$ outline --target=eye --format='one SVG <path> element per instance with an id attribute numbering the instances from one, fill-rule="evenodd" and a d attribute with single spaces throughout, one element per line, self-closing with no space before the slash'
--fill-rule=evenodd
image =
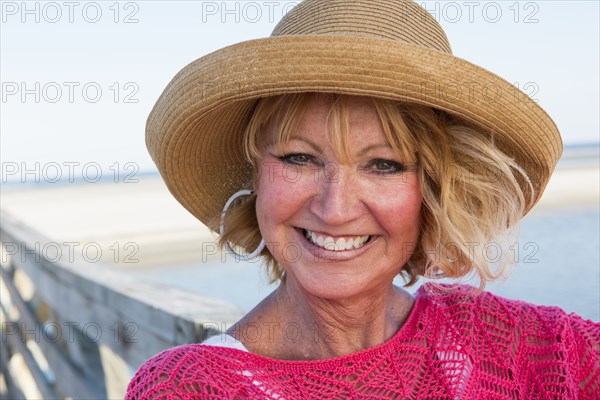
<path id="1" fill-rule="evenodd" d="M 313 157 L 306 154 L 299 153 L 295 154 L 286 154 L 282 156 L 276 157 L 284 163 L 288 165 L 297 166 L 304 166 L 309 164 L 314 163 Z"/>
<path id="2" fill-rule="evenodd" d="M 405 166 L 401 163 L 395 161 L 382 159 L 374 159 L 368 163 L 366 169 L 371 170 L 376 173 L 382 175 L 395 174 L 403 172 L 406 170 Z"/>

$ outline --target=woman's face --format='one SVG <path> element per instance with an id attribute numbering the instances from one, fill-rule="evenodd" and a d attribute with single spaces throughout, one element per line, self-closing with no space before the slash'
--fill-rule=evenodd
<path id="1" fill-rule="evenodd" d="M 286 272 L 287 280 L 291 280 L 305 291 L 321 298 L 338 299 L 371 293 L 387 288 L 411 255 L 419 235 L 421 200 L 420 186 L 415 168 L 396 154 L 387 140 L 375 108 L 368 99 L 356 97 L 349 98 L 350 117 L 348 142 L 349 158 L 342 160 L 336 155 L 329 138 L 327 117 L 332 105 L 326 97 L 315 97 L 309 104 L 289 142 L 280 150 L 276 144 L 265 145 L 258 163 L 258 178 L 256 211 L 261 233 L 270 251 Z"/>

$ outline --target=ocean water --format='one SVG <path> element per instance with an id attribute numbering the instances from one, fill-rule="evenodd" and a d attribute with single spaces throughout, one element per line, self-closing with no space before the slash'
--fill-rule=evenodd
<path id="1" fill-rule="evenodd" d="M 574 312 L 587 319 L 600 321 L 600 212 L 598 208 L 579 208 L 535 212 L 525 217 L 521 222 L 518 236 L 512 245 L 510 257 L 517 262 L 507 279 L 488 284 L 487 290 L 505 297 L 522 300 L 536 304 L 558 306 L 569 312 Z M 226 300 L 248 311 L 277 286 L 269 285 L 263 266 L 258 262 L 240 262 L 227 254 L 200 262 L 190 264 L 132 271 L 141 278 L 177 287 L 207 296 Z M 490 260 L 497 258 L 496 247 L 487 247 L 487 255 Z M 413 292 L 424 282 L 421 281 L 407 290 Z M 404 282 L 398 277 L 395 282 L 400 286 Z"/>

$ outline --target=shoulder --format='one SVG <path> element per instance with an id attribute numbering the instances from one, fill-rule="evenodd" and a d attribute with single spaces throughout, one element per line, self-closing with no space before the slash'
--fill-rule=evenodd
<path id="1" fill-rule="evenodd" d="M 530 329 L 537 328 L 551 332 L 567 327 L 575 329 L 575 325 L 580 325 L 584 320 L 575 314 L 568 314 L 559 307 L 535 305 L 524 301 L 508 299 L 476 288 L 468 285 L 425 284 L 419 290 L 419 295 L 424 297 L 439 312 L 450 318 L 468 318 L 471 325 L 476 322 L 486 325 L 504 326 L 509 328 L 514 326 L 523 329 Z M 598 329 L 599 325 L 587 320 L 592 330 Z"/>
<path id="2" fill-rule="evenodd" d="M 559 307 L 536 305 L 522 301 L 508 299 L 476 288 L 468 285 L 425 284 L 419 289 L 419 293 L 430 305 L 433 310 L 432 315 L 436 314 L 453 321 L 453 325 L 459 328 L 463 325 L 469 331 L 495 332 L 499 339 L 504 336 L 517 333 L 521 336 L 556 337 L 561 334 L 575 335 L 582 335 L 591 339 L 600 335 L 600 324 L 585 320 L 573 313 L 569 314 Z"/>
<path id="3" fill-rule="evenodd" d="M 228 372 L 227 368 L 235 358 L 231 353 L 231 349 L 225 349 L 213 346 L 208 346 L 201 344 L 190 344 L 176 347 L 165 350 L 151 358 L 141 365 L 130 382 L 127 389 L 126 400 L 143 399 L 175 398 L 182 399 L 196 399 L 203 395 L 215 396 L 209 398 L 227 398 L 227 388 L 226 384 Z"/>
<path id="4" fill-rule="evenodd" d="M 534 305 L 526 302 L 508 299 L 465 285 L 453 285 L 425 284 L 418 293 L 429 303 L 427 319 L 442 340 L 452 336 L 468 349 L 473 359 L 507 367 L 530 385 L 536 384 L 542 389 L 544 378 L 553 379 L 559 376 L 567 391 L 583 399 L 591 399 L 600 388 L 600 324 L 566 312 L 558 307 Z"/>

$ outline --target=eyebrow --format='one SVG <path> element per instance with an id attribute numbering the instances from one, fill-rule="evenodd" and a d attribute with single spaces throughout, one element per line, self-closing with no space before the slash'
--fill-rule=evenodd
<path id="1" fill-rule="evenodd" d="M 375 149 L 380 148 L 386 148 L 393 149 L 389 143 L 379 143 L 377 144 L 373 144 L 366 147 L 360 150 L 357 155 L 362 156 Z M 315 143 L 309 139 L 297 136 L 291 136 L 289 140 L 295 140 L 302 141 L 309 145 L 314 150 L 318 153 L 322 153 L 322 149 Z"/>
<path id="2" fill-rule="evenodd" d="M 317 144 L 310 140 L 302 137 L 296 136 L 292 136 L 291 135 L 290 140 L 295 140 L 302 141 L 309 145 L 315 151 L 320 154 L 320 153 L 324 152 L 323 151 Z"/>
<path id="3" fill-rule="evenodd" d="M 364 148 L 357 153 L 359 154 L 357 155 L 362 156 L 373 150 L 380 148 L 386 148 L 393 149 L 391 145 L 388 143 L 379 143 L 381 144 L 376 144 L 370 145 Z"/>

